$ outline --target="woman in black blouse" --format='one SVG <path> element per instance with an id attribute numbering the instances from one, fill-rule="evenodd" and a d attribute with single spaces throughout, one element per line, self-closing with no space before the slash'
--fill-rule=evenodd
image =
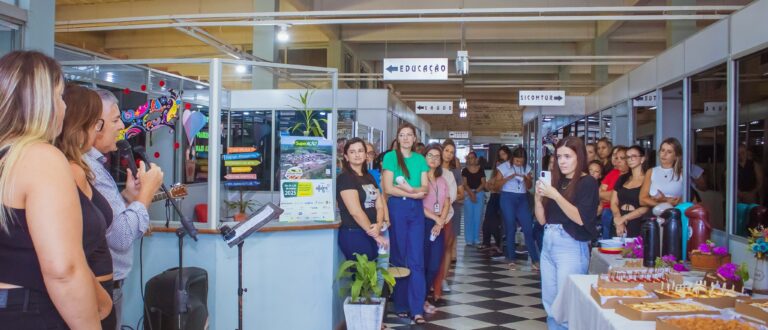
<path id="1" fill-rule="evenodd" d="M 384 206 L 383 198 L 373 177 L 368 173 L 366 161 L 367 154 L 365 142 L 359 138 L 352 138 L 343 147 L 342 172 L 337 178 L 336 185 L 337 200 L 342 222 L 339 230 L 338 243 L 347 260 L 354 260 L 354 253 L 367 255 L 369 260 L 375 260 L 378 255 L 378 247 L 388 247 L 388 241 L 381 234 L 381 227 L 384 217 Z"/>
<path id="2" fill-rule="evenodd" d="M 618 236 L 626 233 L 628 237 L 635 237 L 640 235 L 641 223 L 641 217 L 649 211 L 648 207 L 640 206 L 639 198 L 645 175 L 645 152 L 643 148 L 637 145 L 628 148 L 626 152 L 627 162 L 630 172 L 621 176 L 615 184 L 611 200 L 611 210 L 613 214 L 613 221 L 616 227 Z"/>
<path id="3" fill-rule="evenodd" d="M 537 182 L 535 199 L 535 215 L 538 222 L 545 226 L 542 252 L 540 257 L 541 267 L 542 302 L 548 314 L 547 323 L 549 329 L 565 328 L 552 317 L 551 307 L 569 274 L 587 274 L 589 259 L 589 251 L 588 242 L 598 236 L 595 220 L 597 208 L 599 201 L 597 180 L 586 174 L 587 167 L 586 149 L 581 139 L 571 136 L 558 142 L 556 146 L 556 163 L 551 174 L 552 186 L 540 180 Z"/>

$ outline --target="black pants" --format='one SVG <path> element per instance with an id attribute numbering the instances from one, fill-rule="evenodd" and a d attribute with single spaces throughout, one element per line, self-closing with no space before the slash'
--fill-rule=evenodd
<path id="1" fill-rule="evenodd" d="M 113 305 L 109 315 L 104 319 L 101 322 L 102 329 L 116 329 L 117 320 L 115 310 Z M 100 283 L 105 290 L 106 290 L 110 297 L 113 297 L 114 282 L 111 280 L 100 282 Z"/>
<path id="2" fill-rule="evenodd" d="M 65 322 L 61 317 L 47 294 L 39 291 L 22 288 L 16 289 L 0 289 L 0 328 L 7 329 L 22 330 L 59 329 L 69 329 Z"/>
<path id="3" fill-rule="evenodd" d="M 500 197 L 500 193 L 491 193 L 486 209 L 482 226 L 483 238 L 483 245 L 487 246 L 491 246 L 491 237 L 493 237 L 497 246 L 500 248 L 502 247 L 502 235 L 501 220 Z"/>

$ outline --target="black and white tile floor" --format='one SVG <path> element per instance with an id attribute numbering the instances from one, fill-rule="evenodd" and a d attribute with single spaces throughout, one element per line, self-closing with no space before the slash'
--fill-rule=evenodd
<path id="1" fill-rule="evenodd" d="M 443 293 L 446 305 L 438 308 L 438 313 L 426 316 L 428 323 L 423 325 L 412 325 L 410 320 L 402 319 L 391 313 L 386 314 L 384 322 L 388 329 L 456 329 L 463 330 L 486 329 L 524 329 L 529 330 L 546 329 L 546 314 L 541 303 L 540 275 L 530 269 L 528 261 L 518 260 L 516 270 L 511 270 L 505 260 L 493 260 L 485 254 L 472 247 L 466 247 L 462 235 L 457 243 L 459 250 L 455 267 L 452 267 L 448 281 L 453 291 Z"/>

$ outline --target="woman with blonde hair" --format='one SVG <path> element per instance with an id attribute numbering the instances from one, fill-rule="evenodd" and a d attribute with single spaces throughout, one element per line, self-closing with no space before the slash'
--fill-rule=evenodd
<path id="1" fill-rule="evenodd" d="M 0 58 L 0 165 L 0 190 L 3 207 L 0 213 L 0 293 L 4 298 L 4 304 L 0 305 L 0 325 L 10 329 L 101 329 L 95 286 L 96 280 L 86 261 L 83 246 L 83 223 L 76 185 L 65 156 L 52 144 L 61 131 L 66 106 L 62 99 L 64 84 L 62 70 L 54 60 L 39 52 L 15 51 Z"/>

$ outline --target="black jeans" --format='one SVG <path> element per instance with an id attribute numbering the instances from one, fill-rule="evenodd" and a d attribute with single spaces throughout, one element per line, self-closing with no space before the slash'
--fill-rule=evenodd
<path id="1" fill-rule="evenodd" d="M 487 246 L 491 246 L 491 237 L 493 237 L 497 246 L 501 249 L 502 247 L 502 235 L 501 220 L 500 197 L 500 193 L 491 193 L 486 209 L 482 226 L 483 238 L 483 245 Z"/>
<path id="2" fill-rule="evenodd" d="M 54 329 L 58 330 L 63 329 L 69 329 L 65 322 L 61 317 L 47 294 L 39 291 L 22 288 L 16 289 L 0 289 L 0 325 L 3 329 L 26 330 Z"/>

